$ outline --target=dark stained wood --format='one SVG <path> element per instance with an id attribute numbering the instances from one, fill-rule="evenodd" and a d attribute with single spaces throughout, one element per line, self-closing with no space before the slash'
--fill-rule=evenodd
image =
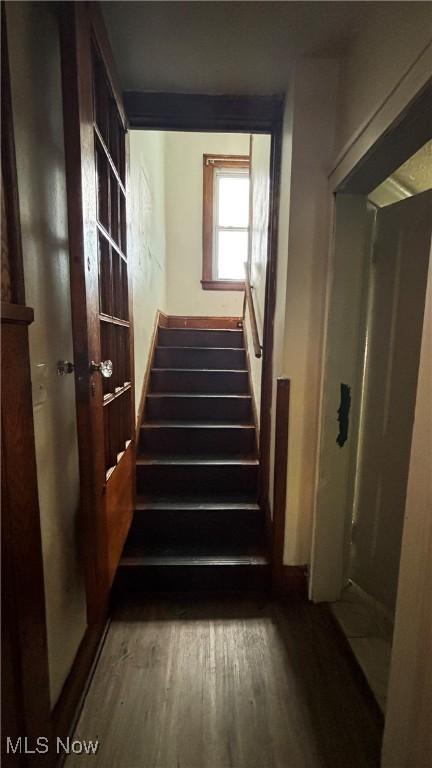
<path id="1" fill-rule="evenodd" d="M 250 168 L 250 156 L 225 156 L 209 154 L 203 154 L 203 260 L 201 285 L 204 290 L 244 290 L 244 281 L 231 281 L 214 279 L 213 266 L 214 224 L 213 220 L 214 206 L 214 169 L 219 167 L 234 168 Z"/>
<path id="2" fill-rule="evenodd" d="M 251 404 L 251 395 L 220 395 L 196 393 L 179 394 L 175 393 L 149 393 L 146 405 L 146 420 L 151 421 L 158 421 L 163 418 L 175 421 L 191 420 L 205 422 L 210 418 L 215 422 L 233 421 L 239 423 L 250 423 L 252 417 Z"/>
<path id="3" fill-rule="evenodd" d="M 206 326 L 201 327 L 187 327 L 179 329 L 170 327 L 165 328 L 161 328 L 159 333 L 158 344 L 162 346 L 193 346 L 198 347 L 243 348 L 243 328 L 224 328 L 210 329 Z"/>
<path id="4" fill-rule="evenodd" d="M 80 714 L 106 635 L 110 622 L 100 625 L 93 625 L 88 627 L 80 644 L 71 669 L 62 689 L 60 696 L 52 712 L 52 728 L 54 736 L 64 739 L 72 735 Z"/>
<path id="5" fill-rule="evenodd" d="M 1 302 L 1 489 L 2 503 L 1 526 L 1 617 L 2 675 L 1 698 L 2 730 L 1 765 L 22 767 L 53 764 L 50 757 L 5 754 L 6 736 L 28 738 L 30 743 L 40 735 L 51 737 L 49 675 L 42 552 L 30 369 L 28 327 L 33 320 L 33 310 L 25 305 L 25 299 L 20 221 L 6 28 L 5 7 L 1 6 L 2 127 L 1 146 L 2 176 L 2 278 L 7 277 L 8 290 L 1 293 L 3 299 L 7 294 L 8 302 Z"/>
<path id="6" fill-rule="evenodd" d="M 1 322 L 21 324 L 28 325 L 32 323 L 34 319 L 34 310 L 30 307 L 20 304 L 8 303 L 1 301 Z"/>
<path id="7" fill-rule="evenodd" d="M 72 2 L 60 7 L 64 121 L 68 203 L 72 313 L 81 491 L 80 524 L 89 623 L 100 625 L 106 616 L 115 557 L 114 546 L 118 546 L 117 561 L 120 557 L 124 534 L 124 521 L 129 519 L 122 502 L 118 508 L 119 496 L 108 489 L 107 483 L 123 489 L 122 499 L 133 498 L 132 473 L 125 455 L 134 451 L 135 431 L 132 300 L 131 295 L 131 272 L 127 263 L 126 204 L 122 179 L 127 185 L 128 145 L 124 137 L 125 119 L 110 52 L 99 9 L 95 4 Z M 90 370 L 90 361 L 98 363 L 109 357 L 113 362 L 113 377 L 102 381 L 100 374 Z M 124 482 L 131 482 L 130 493 L 124 490 Z M 93 102 L 94 79 L 95 85 L 95 106 Z"/>
<path id="8" fill-rule="evenodd" d="M 251 325 L 252 340 L 254 352 L 256 358 L 261 358 L 262 354 L 262 347 L 259 338 L 258 328 L 257 324 L 255 308 L 254 304 L 249 275 L 249 268 L 246 266 L 246 275 L 244 284 L 246 303 L 249 309 L 249 314 Z"/>
<path id="9" fill-rule="evenodd" d="M 6 682 L 11 681 L 16 694 L 11 700 L 12 687 L 2 688 L 2 714 L 7 720 L 2 724 L 9 729 L 11 720 L 18 718 L 22 729 L 19 734 L 33 739 L 40 735 L 50 736 L 50 703 L 44 585 L 33 420 L 28 339 L 28 329 L 26 324 L 2 322 L 1 367 L 2 409 L 2 632 L 3 651 L 8 653 L 7 657 L 2 656 Z M 19 711 L 13 713 L 14 702 Z"/>
<path id="10" fill-rule="evenodd" d="M 151 375 L 151 386 L 153 392 L 184 392 L 232 394 L 249 394 L 249 380 L 247 370 L 195 370 L 174 368 L 168 369 L 159 369 L 153 368 Z"/>
<path id="11" fill-rule="evenodd" d="M 283 96 L 238 96 L 166 93 L 129 91 L 123 94 L 126 111 L 131 128 L 148 128 L 164 130 L 212 131 L 233 131 L 250 133 L 271 132 L 275 123 L 280 120 L 283 107 Z"/>
<path id="12" fill-rule="evenodd" d="M 230 424 L 204 424 L 191 422 L 181 423 L 163 421 L 144 423 L 141 428 L 140 450 L 142 454 L 155 456 L 160 455 L 180 454 L 187 455 L 212 455 L 243 456 L 253 454 L 256 449 L 254 425 Z"/>
<path id="13" fill-rule="evenodd" d="M 13 123 L 8 51 L 6 18 L 4 2 L 1 6 L 1 151 L 1 170 L 2 202 L 4 206 L 4 220 L 2 211 L 2 263 L 3 261 L 3 244 L 6 244 L 8 259 L 7 271 L 11 273 L 7 275 L 9 290 L 8 302 L 25 305 L 25 293 L 20 222 L 14 134 Z M 2 284 L 6 276 L 2 274 Z M 4 235 L 6 229 L 6 238 Z"/>
<path id="14" fill-rule="evenodd" d="M 245 349 L 210 347 L 212 348 L 186 347 L 181 346 L 175 347 L 162 346 L 157 349 L 154 361 L 154 367 L 159 368 L 178 368 L 204 369 L 245 370 L 246 358 Z"/>
<path id="15" fill-rule="evenodd" d="M 121 765 L 185 766 L 199 768 L 379 768 L 382 726 L 371 695 L 358 676 L 325 608 L 299 601 L 275 602 L 256 597 L 204 598 L 187 595 L 169 599 L 132 596 L 116 610 L 75 736 L 84 740 L 99 735 L 100 746 L 91 763 L 94 768 L 104 768 L 113 762 L 113 755 L 121 755 Z M 82 764 L 78 755 L 68 760 L 67 768 L 77 768 Z"/>
<path id="16" fill-rule="evenodd" d="M 269 215 L 268 254 L 265 291 L 266 296 L 262 347 L 263 351 L 261 396 L 260 451 L 260 504 L 265 509 L 269 510 L 270 445 L 271 433 L 271 418 L 273 383 L 273 359 L 274 325 L 276 301 L 277 258 L 279 209 L 282 139 L 282 121 L 280 113 L 279 119 L 275 119 L 272 128 L 270 180 Z"/>
<path id="17" fill-rule="evenodd" d="M 204 317 L 194 316 L 169 316 L 168 321 L 168 327 L 177 328 L 187 328 L 230 329 L 237 329 L 242 328 L 242 317 L 214 317 L 208 316 Z"/>
<path id="18" fill-rule="evenodd" d="M 272 561 L 272 583 L 274 591 L 281 591 L 284 587 L 283 564 L 283 558 L 285 539 L 286 496 L 287 484 L 288 449 L 290 389 L 290 379 L 278 378 L 276 392 L 276 428 L 274 462 L 273 505 Z"/>
<path id="19" fill-rule="evenodd" d="M 131 443 L 126 450 L 119 463 L 120 472 L 113 472 L 106 483 L 106 498 L 108 561 L 109 585 L 111 588 L 119 561 L 119 555 L 122 551 L 131 525 L 135 500 L 135 453 L 134 448 Z"/>

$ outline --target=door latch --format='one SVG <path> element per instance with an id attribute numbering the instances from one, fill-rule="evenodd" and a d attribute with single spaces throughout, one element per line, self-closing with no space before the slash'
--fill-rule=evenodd
<path id="1" fill-rule="evenodd" d="M 62 376 L 72 373 L 74 371 L 75 367 L 73 362 L 65 360 L 60 360 L 57 364 L 57 375 Z"/>

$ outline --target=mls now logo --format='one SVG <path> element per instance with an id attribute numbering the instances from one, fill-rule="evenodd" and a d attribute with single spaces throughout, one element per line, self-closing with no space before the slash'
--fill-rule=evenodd
<path id="1" fill-rule="evenodd" d="M 65 741 L 57 737 L 57 753 L 63 752 L 65 754 L 96 754 L 99 746 L 99 742 L 90 740 L 72 740 L 68 737 Z"/>
<path id="2" fill-rule="evenodd" d="M 26 737 L 19 737 L 14 740 L 10 737 L 6 738 L 6 750 L 7 754 L 44 754 L 48 753 L 50 748 L 48 737 L 38 737 L 32 742 Z M 55 746 L 57 754 L 85 754 L 87 755 L 96 754 L 100 742 L 91 740 L 71 740 L 69 736 L 64 740 L 58 737 Z"/>

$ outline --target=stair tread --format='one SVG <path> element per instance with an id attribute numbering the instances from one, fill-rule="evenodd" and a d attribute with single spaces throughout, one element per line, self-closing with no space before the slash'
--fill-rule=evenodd
<path id="1" fill-rule="evenodd" d="M 151 566 L 216 566 L 220 565 L 225 566 L 267 566 L 269 563 L 268 559 L 264 554 L 242 555 L 175 555 L 161 554 L 157 555 L 151 554 L 145 555 L 133 554 L 131 555 L 125 555 L 121 558 L 120 565 L 124 567 Z"/>
<path id="2" fill-rule="evenodd" d="M 162 497 L 158 494 L 157 498 L 138 496 L 136 501 L 135 508 L 136 511 L 154 510 L 169 510 L 173 509 L 186 510 L 192 509 L 201 510 L 222 510 L 229 509 L 236 510 L 238 509 L 256 511 L 260 509 L 259 504 L 255 501 L 246 498 L 242 499 L 237 496 L 233 498 L 220 497 L 206 498 L 202 498 L 179 496 Z"/>
<path id="3" fill-rule="evenodd" d="M 160 456 L 153 458 L 149 456 L 138 456 L 135 464 L 144 466 L 155 465 L 194 465 L 198 466 L 205 465 L 213 465 L 220 466 L 227 465 L 240 466 L 244 465 L 249 466 L 258 466 L 259 462 L 258 458 L 248 457 L 232 457 L 228 456 L 214 457 L 208 457 L 179 454 L 178 455 Z"/>
<path id="4" fill-rule="evenodd" d="M 189 331 L 202 333 L 213 332 L 217 332 L 242 333 L 244 328 L 205 328 L 174 326 L 167 326 L 169 327 L 159 325 L 158 328 L 164 331 L 170 331 L 174 330 L 185 331 Z"/>
<path id="5" fill-rule="evenodd" d="M 154 367 L 150 370 L 153 372 L 160 372 L 173 371 L 178 372 L 182 371 L 189 373 L 199 372 L 200 373 L 209 373 L 240 374 L 246 374 L 249 372 L 245 369 L 239 369 L 221 368 L 217 369 L 211 368 L 205 368 L 201 367 L 197 368 L 189 368 L 167 367 Z"/>
<path id="6" fill-rule="evenodd" d="M 255 429 L 255 424 L 243 422 L 229 422 L 199 421 L 189 420 L 191 421 L 163 420 L 159 420 L 157 421 L 146 421 L 141 424 L 141 429 L 146 428 L 156 429 L 165 428 L 184 428 L 201 429 L 205 428 L 216 429 L 244 429 L 251 430 Z"/>
<path id="7" fill-rule="evenodd" d="M 251 395 L 246 393 L 206 393 L 174 392 L 148 392 L 147 398 L 213 398 L 245 399 L 251 399 Z"/>
<path id="8" fill-rule="evenodd" d="M 234 352 L 244 352 L 246 348 L 242 347 L 217 347 L 207 346 L 197 347 L 193 347 L 182 345 L 159 345 L 155 348 L 158 350 L 168 351 L 173 350 L 181 350 L 188 351 L 192 350 L 197 352 L 202 351 L 224 351 L 229 353 Z"/>

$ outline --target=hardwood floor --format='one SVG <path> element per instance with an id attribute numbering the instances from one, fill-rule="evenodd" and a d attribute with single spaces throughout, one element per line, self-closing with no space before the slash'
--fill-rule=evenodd
<path id="1" fill-rule="evenodd" d="M 93 757 L 69 756 L 65 768 L 90 765 L 94 768 L 292 768 L 378 768 L 382 721 L 372 696 L 357 673 L 327 609 L 301 602 L 272 602 L 259 597 L 195 598 L 190 595 L 184 598 L 130 596 L 115 613 L 74 738 L 100 740 L 99 751 Z"/>

